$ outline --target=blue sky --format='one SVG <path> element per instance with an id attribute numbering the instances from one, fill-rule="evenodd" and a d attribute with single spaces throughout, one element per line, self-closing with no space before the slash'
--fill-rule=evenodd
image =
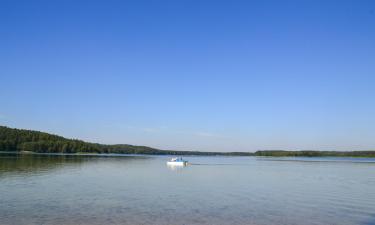
<path id="1" fill-rule="evenodd" d="M 150 146 L 165 149 L 212 151 L 255 151 L 259 149 L 300 149 L 345 150 L 375 149 L 375 1 L 355 1 L 179 1 L 37 1 L 0 0 L 0 124 L 12 127 L 40 130 L 74 138 L 103 143 L 125 143 Z"/>

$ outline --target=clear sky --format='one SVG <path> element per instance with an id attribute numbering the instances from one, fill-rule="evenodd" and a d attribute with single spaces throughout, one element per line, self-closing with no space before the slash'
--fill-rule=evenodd
<path id="1" fill-rule="evenodd" d="M 213 151 L 254 151 L 260 149 L 296 149 L 344 150 L 375 149 L 375 1 L 356 0 L 292 1 L 206 1 L 202 0 L 108 1 L 49 0 L 39 1 L 0 0 L 0 124 L 12 127 L 40 130 L 83 140 L 104 143 L 124 143 L 150 146 L 165 149 Z"/>

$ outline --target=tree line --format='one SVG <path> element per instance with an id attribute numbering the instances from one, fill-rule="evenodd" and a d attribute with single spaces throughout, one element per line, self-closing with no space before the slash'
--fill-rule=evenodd
<path id="1" fill-rule="evenodd" d="M 280 157 L 375 157 L 375 151 L 295 151 L 273 150 L 268 150 L 266 151 L 259 151 L 255 152 L 256 157 L 257 156 L 261 156 Z"/>
<path id="2" fill-rule="evenodd" d="M 107 153 L 130 154 L 147 154 L 170 155 L 253 155 L 253 153 L 239 152 L 230 152 L 228 153 L 218 152 L 182 151 L 166 150 L 162 150 L 145 146 L 138 146 L 125 144 L 109 145 L 85 142 L 80 140 L 72 139 L 68 139 L 60 136 L 37 131 L 9 128 L 4 126 L 0 126 L 0 151 L 11 151 L 18 152 L 27 151 L 39 153 Z"/>
<path id="3" fill-rule="evenodd" d="M 375 151 L 352 151 L 348 152 L 342 151 L 292 151 L 276 150 L 256 151 L 255 153 L 249 152 L 215 152 L 185 151 L 162 150 L 145 146 L 138 146 L 125 144 L 109 145 L 85 142 L 80 140 L 66 138 L 56 135 L 38 131 L 9 128 L 4 126 L 0 126 L 0 151 L 9 151 L 18 152 L 27 151 L 39 153 L 106 153 L 129 154 L 145 154 L 168 155 L 204 155 L 211 156 L 216 155 L 239 156 L 248 156 L 293 157 L 375 157 Z"/>

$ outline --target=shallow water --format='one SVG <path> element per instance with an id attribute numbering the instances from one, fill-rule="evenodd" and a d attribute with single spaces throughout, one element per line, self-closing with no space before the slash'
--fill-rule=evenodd
<path id="1" fill-rule="evenodd" d="M 0 154 L 0 225 L 6 225 L 43 224 L 43 225 L 90 224 L 207 224 L 302 225 L 348 225 L 361 224 L 366 225 L 375 224 L 375 159 L 335 158 L 268 158 L 246 157 L 183 157 L 193 164 L 182 168 L 169 168 L 166 164 L 167 157 L 161 156 L 61 156 Z"/>

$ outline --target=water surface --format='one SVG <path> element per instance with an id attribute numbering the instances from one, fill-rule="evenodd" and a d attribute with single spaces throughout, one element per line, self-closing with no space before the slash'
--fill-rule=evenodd
<path id="1" fill-rule="evenodd" d="M 65 156 L 0 154 L 0 224 L 5 225 L 44 224 L 42 225 L 100 224 L 217 224 L 290 225 L 348 225 L 361 224 L 366 225 L 375 224 L 375 160 L 371 159 L 336 158 L 268 158 L 246 157 L 184 157 L 193 164 L 183 168 L 171 168 L 166 166 L 167 156 Z"/>

